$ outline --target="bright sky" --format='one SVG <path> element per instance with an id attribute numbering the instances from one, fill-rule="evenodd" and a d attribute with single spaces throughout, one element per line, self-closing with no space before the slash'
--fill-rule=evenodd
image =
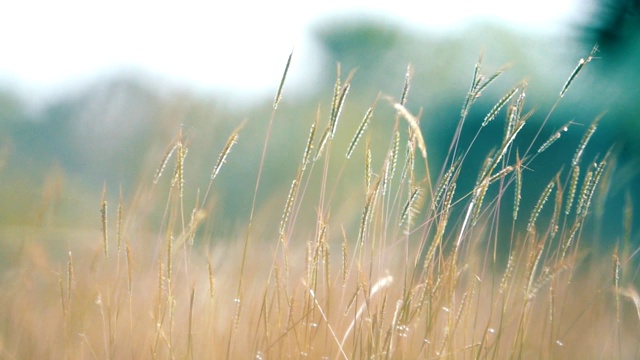
<path id="1" fill-rule="evenodd" d="M 119 69 L 142 70 L 173 81 L 202 89 L 229 89 L 236 92 L 256 92 L 277 87 L 286 58 L 295 45 L 298 64 L 310 61 L 314 54 L 310 34 L 310 25 L 339 13 L 381 14 L 432 31 L 448 31 L 473 20 L 503 20 L 510 26 L 538 32 L 556 31 L 577 12 L 581 0 L 539 0 L 535 1 L 503 0 L 474 1 L 470 0 L 428 0 L 416 8 L 416 1 L 402 0 L 327 0 L 310 2 L 287 0 L 258 1 L 254 0 L 208 1 L 117 0 L 103 1 L 81 0 L 21 0 L 5 2 L 0 13 L 0 81 L 38 92 L 54 92 L 66 84 L 94 78 L 99 74 Z M 293 69 L 302 78 L 305 70 L 299 66 Z"/>

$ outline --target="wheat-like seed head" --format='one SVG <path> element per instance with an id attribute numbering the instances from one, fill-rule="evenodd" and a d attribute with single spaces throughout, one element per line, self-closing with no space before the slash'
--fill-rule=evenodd
<path id="1" fill-rule="evenodd" d="M 370 223 L 380 187 L 381 179 L 380 177 L 376 182 L 373 187 L 369 192 L 367 198 L 365 206 L 363 210 L 359 228 L 357 244 L 362 248 L 366 237 L 368 227 Z"/>
<path id="2" fill-rule="evenodd" d="M 580 166 L 576 165 L 572 167 L 572 171 L 570 181 L 569 194 L 568 192 L 567 199 L 565 209 L 565 215 L 569 215 L 573 204 L 576 192 L 578 182 L 580 174 Z"/>
<path id="3" fill-rule="evenodd" d="M 569 126 L 573 124 L 573 123 L 574 122 L 570 121 L 568 123 L 564 125 L 550 136 L 548 140 L 543 143 L 538 150 L 537 153 L 541 153 L 545 151 L 550 146 L 561 137 L 562 133 L 563 132 L 567 132 L 569 128 Z"/>
<path id="4" fill-rule="evenodd" d="M 582 138 L 572 160 L 572 166 L 575 166 L 579 164 L 581 158 L 585 148 L 592 136 L 595 132 L 598 124 L 601 119 L 605 114 L 601 114 L 595 119 L 589 127 L 587 131 Z"/>
<path id="5" fill-rule="evenodd" d="M 106 184 L 104 184 L 103 187 L 100 212 L 101 214 L 102 233 L 103 237 L 103 244 L 104 256 L 108 258 L 108 233 L 107 218 L 107 214 L 108 208 L 107 210 L 106 189 Z"/>
<path id="6" fill-rule="evenodd" d="M 511 99 L 520 89 L 520 85 L 516 85 L 496 103 L 489 113 L 485 117 L 481 126 L 484 127 L 495 118 L 497 114 Z"/>
<path id="7" fill-rule="evenodd" d="M 379 96 L 375 100 L 373 104 L 369 108 L 365 114 L 363 119 L 360 124 L 355 134 L 350 143 L 346 154 L 346 158 L 349 159 L 351 156 L 359 140 L 366 129 L 373 115 L 374 110 L 377 104 Z"/>
<path id="8" fill-rule="evenodd" d="M 238 129 L 232 133 L 228 139 L 221 153 L 220 154 L 211 174 L 210 178 L 213 180 L 216 178 L 222 166 L 225 162 L 227 157 L 231 150 L 234 144 L 237 142 L 239 129 Z"/>
<path id="9" fill-rule="evenodd" d="M 596 44 L 592 49 L 589 55 L 585 58 L 581 58 L 578 63 L 563 86 L 560 92 L 560 99 L 566 94 L 566 92 L 576 77 L 584 67 L 584 66 L 592 60 L 598 51 L 598 47 Z"/>
<path id="10" fill-rule="evenodd" d="M 275 97 L 274 100 L 273 105 L 273 109 L 276 110 L 281 99 L 284 85 L 289 69 L 293 55 L 293 50 L 292 50 L 288 58 L 282 78 Z"/>
<path id="11" fill-rule="evenodd" d="M 536 221 L 540 212 L 544 206 L 551 192 L 555 187 L 556 182 L 554 178 L 546 187 L 539 198 L 537 203 L 533 210 L 528 223 L 527 228 L 527 232 L 532 232 L 534 229 Z"/>
<path id="12" fill-rule="evenodd" d="M 283 213 L 279 229 L 279 233 L 282 237 L 286 229 L 287 222 L 289 218 L 294 203 L 298 188 L 299 184 L 299 176 L 295 179 L 294 179 L 291 185 Z"/>
<path id="13" fill-rule="evenodd" d="M 319 113 L 320 109 L 318 107 L 318 115 L 316 119 L 312 125 L 309 131 L 309 135 L 308 138 L 303 155 L 302 164 L 302 171 L 304 172 L 310 160 L 311 149 L 313 148 L 313 143 L 317 126 L 318 119 L 319 117 Z"/>
<path id="14" fill-rule="evenodd" d="M 173 143 L 167 150 L 162 158 L 160 165 L 156 171 L 153 182 L 155 184 L 157 183 L 164 170 L 166 166 L 166 165 L 178 146 L 178 142 L 173 142 Z"/>
<path id="15" fill-rule="evenodd" d="M 556 179 L 556 194 L 553 213 L 551 217 L 550 230 L 550 238 L 554 238 L 556 234 L 559 230 L 559 223 L 560 219 L 559 219 L 563 203 L 562 202 L 563 196 L 563 192 L 560 183 L 559 176 Z"/>
<path id="16" fill-rule="evenodd" d="M 522 161 L 520 158 L 519 153 L 520 152 L 516 151 L 516 164 L 515 168 L 516 174 L 516 181 L 514 190 L 515 190 L 514 198 L 513 215 L 513 220 L 516 221 L 520 205 L 522 188 Z"/>
<path id="17" fill-rule="evenodd" d="M 409 64 L 406 71 L 405 76 L 405 80 L 400 100 L 400 104 L 405 105 L 407 100 L 409 89 L 410 91 L 412 76 L 413 78 L 413 67 Z"/>
<path id="18" fill-rule="evenodd" d="M 407 121 L 412 131 L 412 133 L 415 137 L 417 141 L 418 148 L 420 149 L 422 156 L 425 160 L 427 158 L 426 147 L 422 133 L 419 126 L 419 122 L 417 118 L 413 115 L 402 105 L 398 103 L 394 103 L 394 107 Z"/>

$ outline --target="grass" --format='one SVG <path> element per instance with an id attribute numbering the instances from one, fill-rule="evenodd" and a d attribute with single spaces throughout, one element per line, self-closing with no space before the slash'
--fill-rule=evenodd
<path id="1" fill-rule="evenodd" d="M 278 123 L 278 111 L 286 111 L 286 71 L 282 77 L 259 153 L 236 153 L 234 148 L 252 128 L 250 121 L 234 130 L 215 161 L 208 183 L 199 184 L 189 175 L 189 154 L 190 139 L 180 131 L 164 153 L 156 154 L 159 165 L 131 198 L 110 203 L 106 187 L 96 208 L 100 225 L 91 233 L 65 234 L 68 249 L 52 254 L 48 240 L 54 234 L 33 232 L 22 244 L 10 266 L 2 274 L 0 348 L 1 358 L 109 358 L 211 358 L 410 359 L 635 358 L 640 356 L 640 297 L 636 291 L 632 244 L 631 204 L 626 206 L 624 232 L 614 246 L 605 246 L 589 234 L 595 200 L 604 197 L 611 181 L 610 151 L 587 160 L 583 158 L 600 118 L 586 128 L 571 161 L 542 183 L 548 184 L 541 190 L 529 177 L 530 171 L 546 165 L 537 161 L 539 154 L 552 150 L 563 133 L 580 129 L 573 120 L 546 139 L 520 141 L 521 128 L 539 126 L 539 135 L 573 82 L 595 54 L 596 49 L 572 72 L 542 124 L 529 124 L 531 112 L 525 103 L 526 83 L 517 84 L 501 97 L 480 125 L 467 122 L 470 107 L 505 69 L 486 76 L 478 60 L 461 112 L 458 129 L 440 166 L 433 167 L 420 125 L 420 111 L 411 112 L 410 87 L 412 71 L 410 66 L 399 99 L 381 93 L 359 119 L 343 119 L 354 72 L 343 78 L 339 67 L 328 119 L 323 118 L 320 106 L 310 124 L 304 146 L 286 160 L 298 164 L 295 173 L 264 167 L 271 150 L 284 144 L 269 142 L 279 130 L 287 135 L 287 124 Z M 250 213 L 233 238 L 222 238 L 216 230 L 216 186 L 228 166 L 242 166 L 249 156 L 261 158 L 250 188 L 235 197 L 253 196 Z M 467 161 L 486 127 L 504 119 L 504 132 L 480 165 Z M 267 171 L 280 171 L 288 192 L 263 199 L 262 175 Z M 477 126 L 477 134 L 470 143 L 461 143 L 461 129 Z M 154 208 L 162 213 L 162 221 L 153 228 L 146 219 Z M 340 130 L 345 121 L 358 125 L 352 134 Z M 388 140 L 380 142 L 375 134 L 385 134 Z"/>

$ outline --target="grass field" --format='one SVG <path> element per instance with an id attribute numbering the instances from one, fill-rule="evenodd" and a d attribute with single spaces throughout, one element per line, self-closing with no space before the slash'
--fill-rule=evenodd
<path id="1" fill-rule="evenodd" d="M 298 358 L 321 359 L 542 359 L 627 359 L 640 357 L 640 298 L 638 294 L 631 203 L 627 203 L 621 232 L 605 242 L 591 235 L 594 224 L 593 209 L 600 205 L 616 175 L 609 167 L 615 156 L 606 150 L 589 159 L 584 155 L 601 117 L 581 126 L 571 120 L 547 137 L 519 141 L 522 127 L 547 128 L 557 106 L 595 54 L 595 50 L 579 61 L 549 110 L 543 124 L 528 123 L 536 99 L 526 99 L 526 82 L 514 84 L 479 124 L 467 121 L 468 110 L 504 70 L 486 73 L 479 60 L 473 72 L 467 97 L 462 100 L 458 128 L 440 164 L 430 163 L 430 148 L 422 134 L 420 109 L 412 111 L 410 87 L 412 69 L 408 67 L 404 88 L 392 93 L 383 92 L 354 118 L 344 110 L 349 101 L 353 72 L 344 75 L 339 66 L 331 103 L 318 106 L 317 116 L 297 120 L 305 124 L 304 134 L 277 120 L 286 107 L 286 69 L 270 114 L 259 128 L 250 120 L 239 125 L 219 147 L 218 157 L 189 150 L 194 142 L 208 140 L 180 127 L 164 152 L 149 155 L 158 161 L 130 197 L 111 193 L 108 185 L 95 205 L 96 229 L 58 232 L 41 226 L 19 234 L 3 229 L 4 246 L 0 299 L 0 357 L 8 359 L 139 359 Z M 530 174 L 548 165 L 537 160 L 540 154 L 550 152 L 572 132 L 581 133 L 569 161 L 544 180 Z M 500 121 L 504 130 L 482 164 L 469 161 L 485 128 Z M 245 202 L 250 210 L 242 222 L 231 224 L 220 223 L 222 196 Z M 229 167 L 242 167 L 255 163 L 238 182 L 252 184 L 222 195 L 217 185 Z M 189 175 L 194 164 L 210 163 L 210 177 L 201 182 Z M 285 151 L 287 166 L 268 167 L 270 154 Z M 236 146 L 245 139 L 260 139 L 253 152 L 238 152 Z M 288 192 L 265 190 L 264 177 L 276 178 Z M 477 135 L 464 144 L 459 134 L 470 126 Z M 299 150 L 289 153 L 286 143 L 300 144 Z M 59 189 L 53 184 L 46 194 L 54 198 Z"/>

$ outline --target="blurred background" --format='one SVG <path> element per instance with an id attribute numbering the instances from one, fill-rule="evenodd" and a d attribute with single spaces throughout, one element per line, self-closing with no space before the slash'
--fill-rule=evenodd
<path id="1" fill-rule="evenodd" d="M 436 169 L 441 163 L 459 119 L 460 110 L 480 53 L 487 74 L 508 63 L 511 69 L 471 108 L 469 137 L 500 96 L 525 77 L 528 83 L 527 107 L 537 111 L 531 122 L 541 124 L 574 67 L 598 43 L 597 57 L 581 72 L 541 133 L 542 141 L 568 121 L 584 125 L 564 135 L 553 151 L 543 154 L 539 163 L 567 165 L 586 127 L 598 114 L 606 113 L 585 157 L 589 162 L 615 144 L 616 180 L 611 182 L 606 223 L 619 226 L 626 193 L 640 210 L 638 166 L 640 150 L 640 0 L 439 1 L 416 6 L 414 1 L 324 1 L 313 4 L 292 1 L 154 2 L 145 0 L 100 2 L 69 0 L 56 1 L 26 0 L 4 5 L 0 17 L 0 226 L 4 229 L 30 225 L 98 228 L 100 194 L 104 183 L 115 200 L 120 187 L 128 197 L 142 184 L 149 185 L 165 150 L 181 128 L 192 143 L 193 158 L 188 158 L 193 183 L 203 186 L 228 135 L 244 119 L 249 123 L 218 185 L 224 223 L 245 222 L 252 194 L 238 197 L 253 187 L 266 120 L 289 53 L 295 50 L 277 119 L 293 133 L 306 134 L 291 142 L 292 151 L 300 152 L 319 103 L 327 114 L 338 61 L 344 72 L 358 68 L 344 113 L 356 125 L 379 92 L 399 97 L 408 63 L 416 71 L 407 107 L 416 112 L 423 110 L 422 125 Z M 280 165 L 278 160 L 290 154 L 289 148 L 277 147 L 269 152 L 271 166 L 280 170 L 265 174 L 264 187 L 278 196 L 278 212 L 298 164 Z M 530 175 L 531 191 L 539 194 L 553 175 L 537 169 Z M 274 142 L 291 139 L 276 132 Z M 525 128 L 534 137 L 538 126 Z M 478 150 L 479 165 L 487 152 Z M 501 134 L 502 124 L 489 131 Z"/>

